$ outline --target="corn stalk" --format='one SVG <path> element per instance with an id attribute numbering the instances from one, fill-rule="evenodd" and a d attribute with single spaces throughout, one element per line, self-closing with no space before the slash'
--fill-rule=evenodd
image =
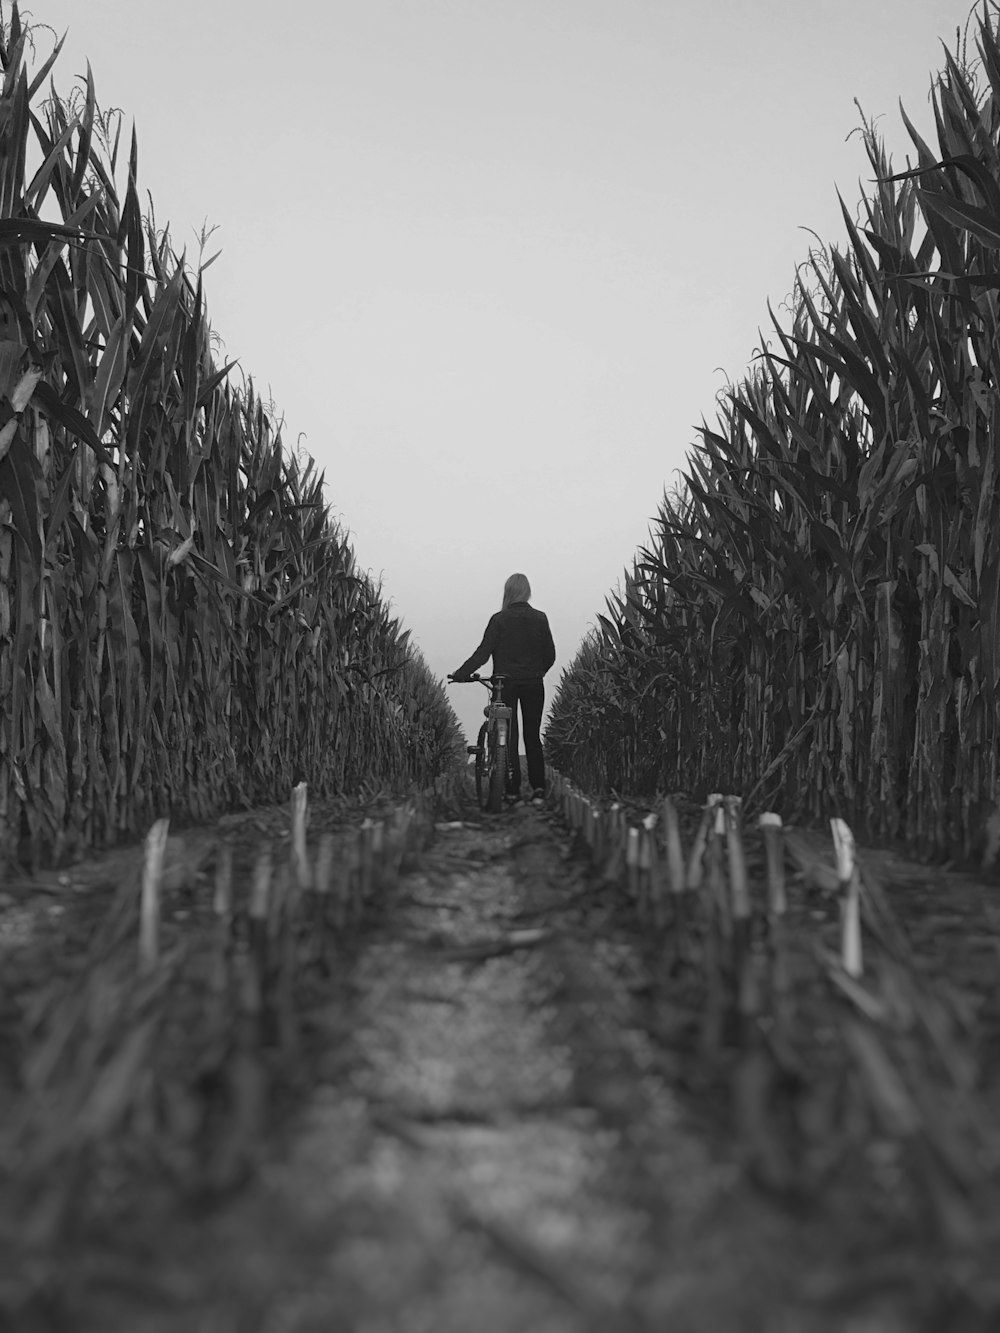
<path id="1" fill-rule="evenodd" d="M 638 793 L 730 787 L 790 816 L 820 818 L 835 810 L 868 836 L 905 837 L 927 851 L 971 854 L 997 798 L 997 692 L 1000 646 L 1000 555 L 992 538 L 1000 523 L 996 446 L 1000 433 L 998 294 L 1000 290 L 1000 44 L 985 11 L 979 25 L 979 67 L 974 71 L 949 54 L 934 91 L 935 152 L 905 116 L 917 164 L 895 173 L 873 128 L 865 126 L 865 145 L 877 184 L 854 218 L 845 206 L 846 241 L 802 265 L 787 328 L 771 313 L 772 332 L 748 375 L 728 393 L 688 456 L 681 491 L 663 499 L 647 546 L 637 553 L 622 592 L 561 682 L 546 738 L 555 763 L 591 791 L 608 784 Z"/>
<path id="2" fill-rule="evenodd" d="M 236 805 L 276 801 L 304 779 L 318 795 L 429 782 L 452 761 L 461 736 L 446 697 L 366 574 L 324 500 L 324 479 L 310 459 L 290 455 L 252 382 L 233 383 L 232 366 L 215 362 L 202 279 L 140 209 L 137 140 L 122 143 L 120 120 L 101 115 L 91 72 L 73 100 L 38 99 L 59 47 L 33 76 L 26 67 L 29 37 L 14 6 L 0 46 L 0 710 L 0 860 L 57 861 L 76 847 L 98 848 L 135 835 L 161 814 L 204 820 Z"/>

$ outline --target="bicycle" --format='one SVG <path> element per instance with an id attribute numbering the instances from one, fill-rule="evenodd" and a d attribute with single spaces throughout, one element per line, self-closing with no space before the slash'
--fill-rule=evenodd
<path id="1" fill-rule="evenodd" d="M 503 674 L 483 677 L 477 673 L 457 681 L 450 674 L 447 679 L 453 683 L 477 682 L 490 690 L 490 700 L 484 711 L 485 720 L 480 729 L 476 746 L 467 746 L 467 753 L 475 756 L 475 776 L 477 799 L 481 809 L 488 813 L 501 813 L 507 780 L 508 760 L 508 742 L 511 720 L 511 709 L 502 702 Z"/>

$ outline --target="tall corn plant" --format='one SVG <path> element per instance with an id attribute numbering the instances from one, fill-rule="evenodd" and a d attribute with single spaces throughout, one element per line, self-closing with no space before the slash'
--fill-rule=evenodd
<path id="1" fill-rule="evenodd" d="M 91 74 L 76 102 L 37 98 L 59 49 L 33 77 L 25 67 L 29 38 L 14 6 L 0 46 L 3 81 L 0 93 L 0 858 L 58 859 L 73 846 L 101 846 L 139 832 L 155 814 L 204 819 L 232 805 L 279 799 L 293 782 L 305 778 L 321 793 L 428 781 L 454 760 L 460 730 L 442 690 L 392 619 L 323 501 L 324 481 L 311 462 L 290 456 L 252 384 L 233 386 L 230 367 L 214 364 L 202 280 L 140 214 L 136 135 L 123 159 L 119 125 L 100 116 Z"/>
<path id="2" fill-rule="evenodd" d="M 997 689 L 1000 645 L 1000 554 L 991 538 L 1000 520 L 995 443 L 1000 425 L 997 302 L 1000 289 L 1000 47 L 985 12 L 979 26 L 979 74 L 949 56 L 934 90 L 935 153 L 907 119 L 917 165 L 895 174 L 870 126 L 865 145 L 878 182 L 855 219 L 845 208 L 846 245 L 809 259 L 797 285 L 790 328 L 778 322 L 752 371 L 727 397 L 689 455 L 682 495 L 668 497 L 601 634 L 563 680 L 547 734 L 550 751 L 565 766 L 619 772 L 646 787 L 717 787 L 724 762 L 726 783 L 797 816 L 841 813 L 874 836 L 904 836 L 931 851 L 972 852 L 985 814 L 997 801 Z M 577 753 L 566 742 L 593 675 L 618 678 L 618 708 L 639 720 L 645 754 L 637 761 L 613 726 Z"/>

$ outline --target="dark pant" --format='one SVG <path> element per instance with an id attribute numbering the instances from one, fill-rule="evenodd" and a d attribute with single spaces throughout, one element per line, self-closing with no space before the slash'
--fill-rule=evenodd
<path id="1" fill-rule="evenodd" d="M 520 705 L 529 783 L 532 789 L 545 789 L 545 769 L 540 729 L 544 703 L 544 687 L 542 679 L 522 682 L 508 681 L 503 686 L 503 703 L 512 709 L 509 744 L 510 772 L 508 780 L 508 793 L 514 795 L 519 794 L 521 778 L 519 752 L 518 705 Z"/>

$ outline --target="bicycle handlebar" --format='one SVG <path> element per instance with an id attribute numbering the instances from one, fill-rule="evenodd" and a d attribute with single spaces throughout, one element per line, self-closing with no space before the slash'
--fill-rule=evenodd
<path id="1" fill-rule="evenodd" d="M 449 673 L 446 679 L 452 683 L 480 683 L 487 686 L 492 687 L 495 681 L 507 679 L 501 672 L 489 677 L 483 677 L 478 673 L 474 673 L 459 680 L 454 675 Z"/>

